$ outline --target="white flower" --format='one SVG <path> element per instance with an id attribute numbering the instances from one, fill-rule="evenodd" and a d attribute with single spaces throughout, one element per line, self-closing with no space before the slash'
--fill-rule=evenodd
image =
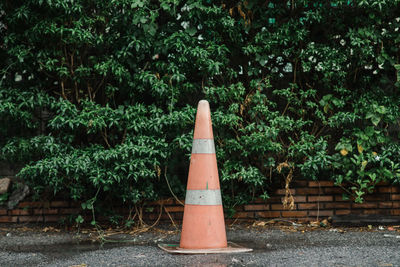
<path id="1" fill-rule="evenodd" d="M 181 26 L 185 29 L 187 29 L 189 26 L 189 22 L 187 21 L 183 21 L 181 24 Z"/>
<path id="2" fill-rule="evenodd" d="M 364 68 L 367 70 L 371 70 L 372 69 L 372 65 L 366 65 Z"/>
<path id="3" fill-rule="evenodd" d="M 289 73 L 293 71 L 293 68 L 291 63 L 287 63 L 284 68 L 283 71 Z"/>
<path id="4" fill-rule="evenodd" d="M 240 65 L 239 64 L 240 70 L 238 73 L 239 74 L 243 74 L 243 67 Z"/>
<path id="5" fill-rule="evenodd" d="M 181 17 L 181 14 L 179 12 L 177 15 L 177 19 L 178 21 Z"/>
<path id="6" fill-rule="evenodd" d="M 318 71 L 322 71 L 324 69 L 323 66 L 322 62 L 318 62 L 318 63 L 316 67 L 317 72 Z"/>
<path id="7" fill-rule="evenodd" d="M 16 73 L 15 76 L 15 82 L 18 82 L 22 80 L 22 76 L 20 74 Z"/>
<path id="8" fill-rule="evenodd" d="M 378 65 L 379 70 L 380 69 L 384 69 L 383 68 L 384 63 L 382 63 Z"/>
<path id="9" fill-rule="evenodd" d="M 381 34 L 384 35 L 386 34 L 387 30 L 384 28 L 383 27 Z"/>
<path id="10" fill-rule="evenodd" d="M 378 72 L 379 71 L 375 70 L 373 72 L 374 75 L 378 74 Z"/>
<path id="11" fill-rule="evenodd" d="M 395 30 L 396 33 L 399 29 L 399 27 L 396 27 Z"/>
<path id="12" fill-rule="evenodd" d="M 202 35 L 201 34 L 198 36 L 198 40 L 203 40 L 204 39 Z"/>
<path id="13" fill-rule="evenodd" d="M 394 19 L 398 22 L 400 22 L 400 17 Z"/>
<path id="14" fill-rule="evenodd" d="M 190 11 L 191 7 L 189 7 L 189 6 L 185 4 L 181 9 L 181 11 L 184 11 L 182 12 L 186 11 Z"/>
<path id="15" fill-rule="evenodd" d="M 316 59 L 312 56 L 311 55 L 308 59 L 309 61 L 315 63 L 316 61 Z"/>
<path id="16" fill-rule="evenodd" d="M 342 40 L 341 38 L 340 43 L 343 47 L 346 43 L 347 42 L 343 39 Z"/>

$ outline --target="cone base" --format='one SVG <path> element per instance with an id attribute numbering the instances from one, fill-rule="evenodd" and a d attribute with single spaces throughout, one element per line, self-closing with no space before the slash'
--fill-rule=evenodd
<path id="1" fill-rule="evenodd" d="M 206 206 L 200 205 L 195 205 L 185 204 L 184 211 L 182 229 L 180 241 L 180 247 L 186 249 L 208 249 L 227 248 L 227 242 L 224 218 L 222 205 L 210 205 Z"/>
<path id="2" fill-rule="evenodd" d="M 167 252 L 173 254 L 218 254 L 239 253 L 250 252 L 254 250 L 250 248 L 246 248 L 232 242 L 228 242 L 228 246 L 224 248 L 192 249 L 187 249 L 181 248 L 180 249 L 179 244 L 158 244 L 158 247 Z"/>

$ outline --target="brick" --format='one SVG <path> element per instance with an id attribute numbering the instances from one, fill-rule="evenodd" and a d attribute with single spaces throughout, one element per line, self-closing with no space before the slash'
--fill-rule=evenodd
<path id="1" fill-rule="evenodd" d="M 306 196 L 293 196 L 295 204 L 296 203 L 303 202 L 307 202 L 306 200 Z"/>
<path id="2" fill-rule="evenodd" d="M 70 206 L 69 202 L 65 201 L 53 201 L 50 203 L 50 207 L 58 208 L 59 207 L 70 207 Z"/>
<path id="3" fill-rule="evenodd" d="M 21 202 L 18 204 L 18 208 L 36 208 L 49 207 L 49 202 Z"/>
<path id="4" fill-rule="evenodd" d="M 31 210 L 27 209 L 14 209 L 16 210 L 11 210 L 10 214 L 13 215 L 29 215 L 31 214 Z"/>
<path id="5" fill-rule="evenodd" d="M 255 216 L 254 212 L 236 212 L 233 216 L 233 218 L 254 218 L 254 214 Z"/>
<path id="6" fill-rule="evenodd" d="M 389 186 L 391 185 L 387 182 L 383 181 L 380 182 L 375 185 L 378 186 Z"/>
<path id="7" fill-rule="evenodd" d="M 48 215 L 44 216 L 44 222 L 59 222 L 64 218 L 65 218 L 64 216 L 56 215 Z M 90 222 L 91 220 L 91 219 L 89 220 L 86 216 L 85 221 L 89 221 Z"/>
<path id="8" fill-rule="evenodd" d="M 14 216 L 0 216 L 0 223 L 16 223 L 18 221 L 18 217 Z"/>
<path id="9" fill-rule="evenodd" d="M 336 210 L 335 213 L 337 215 L 347 215 L 351 214 L 351 210 Z"/>
<path id="10" fill-rule="evenodd" d="M 380 202 L 379 204 L 378 202 L 378 207 L 381 208 L 392 208 L 393 204 L 393 202 Z"/>
<path id="11" fill-rule="evenodd" d="M 343 199 L 342 195 L 335 195 L 334 197 L 334 201 L 337 202 L 345 202 L 350 200 L 347 199 Z"/>
<path id="12" fill-rule="evenodd" d="M 7 210 L 5 209 L 0 209 L 0 215 L 7 215 Z"/>
<path id="13" fill-rule="evenodd" d="M 400 208 L 400 202 L 392 202 L 392 208 Z"/>
<path id="14" fill-rule="evenodd" d="M 256 212 L 255 217 L 258 218 L 277 218 L 281 217 L 281 212 L 279 211 L 266 211 L 262 212 Z"/>
<path id="15" fill-rule="evenodd" d="M 400 209 L 394 209 L 392 210 L 391 211 L 391 215 L 395 215 L 396 216 L 400 215 Z"/>
<path id="16" fill-rule="evenodd" d="M 38 222 L 43 222 L 43 216 L 19 216 L 18 218 L 18 222 L 33 222 L 31 223 Z"/>
<path id="17" fill-rule="evenodd" d="M 305 204 L 298 204 L 298 209 L 301 210 L 305 210 L 318 209 L 318 204 L 314 203 L 309 203 Z"/>
<path id="18" fill-rule="evenodd" d="M 293 218 L 298 217 L 307 217 L 307 212 L 305 211 L 282 211 L 282 217 L 289 217 Z"/>
<path id="19" fill-rule="evenodd" d="M 77 214 L 81 212 L 82 212 L 82 210 L 78 208 L 63 208 L 59 209 L 59 211 L 60 214 L 71 215 Z M 125 214 L 121 209 L 119 213 L 124 214 Z"/>
<path id="20" fill-rule="evenodd" d="M 308 214 L 310 216 L 318 216 L 327 217 L 332 216 L 334 215 L 334 211 L 332 210 L 322 210 L 318 211 L 316 210 L 312 210 L 314 211 L 309 211 Z"/>
<path id="21" fill-rule="evenodd" d="M 245 212 L 246 211 L 262 210 L 260 211 L 264 210 L 269 210 L 270 206 L 266 204 L 260 204 L 258 205 L 245 205 L 244 208 Z"/>
<path id="22" fill-rule="evenodd" d="M 359 208 L 368 209 L 377 208 L 378 206 L 378 204 L 376 203 L 353 203 L 352 206 L 354 208 Z"/>
<path id="23" fill-rule="evenodd" d="M 364 211 L 363 209 L 363 214 L 369 215 L 373 214 L 371 215 L 389 215 L 391 214 L 391 210 L 389 209 L 365 209 Z"/>
<path id="24" fill-rule="evenodd" d="M 318 195 L 323 191 L 318 188 L 299 188 L 297 189 L 296 190 L 297 195 Z"/>
<path id="25" fill-rule="evenodd" d="M 334 202 L 330 203 L 325 203 L 324 206 L 325 209 L 350 209 L 351 205 L 351 203 L 350 202 L 346 203 L 342 202 Z"/>
<path id="26" fill-rule="evenodd" d="M 389 186 L 387 187 L 380 187 L 378 188 L 378 192 L 383 193 L 400 193 L 400 188 L 398 187 L 393 186 Z"/>
<path id="27" fill-rule="evenodd" d="M 270 197 L 267 201 L 269 203 L 282 203 L 282 197 L 276 196 L 272 196 L 274 197 Z"/>
<path id="28" fill-rule="evenodd" d="M 284 209 L 283 204 L 271 204 L 271 210 L 283 210 Z"/>
<path id="29" fill-rule="evenodd" d="M 361 215 L 364 214 L 365 209 L 352 209 L 351 212 L 351 214 L 357 215 Z"/>
<path id="30" fill-rule="evenodd" d="M 385 201 L 390 200 L 390 194 L 369 194 L 365 196 L 364 195 L 364 199 L 366 202 L 375 201 Z"/>
<path id="31" fill-rule="evenodd" d="M 333 201 L 333 197 L 331 196 L 309 196 L 308 199 L 309 202 L 326 202 Z"/>
<path id="32" fill-rule="evenodd" d="M 183 212 L 184 208 L 184 206 L 166 206 L 165 209 L 168 212 Z"/>
<path id="33" fill-rule="evenodd" d="M 274 194 L 277 195 L 285 195 L 286 193 L 286 189 L 279 189 L 275 191 Z M 293 196 L 296 192 L 296 189 L 289 189 L 289 190 Z"/>
<path id="34" fill-rule="evenodd" d="M 33 212 L 34 215 L 52 214 L 58 214 L 58 209 L 34 209 Z"/>
<path id="35" fill-rule="evenodd" d="M 344 193 L 344 190 L 342 188 L 338 187 L 325 187 L 327 188 L 323 188 L 324 195 L 325 194 L 340 194 Z"/>
<path id="36" fill-rule="evenodd" d="M 400 194 L 392 194 L 391 197 L 392 200 L 400 200 Z"/>
<path id="37" fill-rule="evenodd" d="M 272 202 L 271 201 L 272 198 L 273 200 L 274 196 L 270 196 L 270 197 L 266 199 L 259 198 L 255 198 L 249 203 L 256 204 L 264 204 L 268 202 Z"/>
<path id="38" fill-rule="evenodd" d="M 308 186 L 311 187 L 332 187 L 334 186 L 334 182 L 332 181 L 309 181 Z"/>

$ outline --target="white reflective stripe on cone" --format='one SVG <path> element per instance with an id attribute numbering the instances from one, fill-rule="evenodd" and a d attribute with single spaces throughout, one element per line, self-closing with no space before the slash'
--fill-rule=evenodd
<path id="1" fill-rule="evenodd" d="M 185 204 L 198 205 L 222 205 L 222 203 L 221 194 L 219 189 L 215 190 L 187 190 L 186 193 Z"/>
<path id="2" fill-rule="evenodd" d="M 212 139 L 194 139 L 193 141 L 192 150 L 192 154 L 215 154 L 215 149 L 214 140 Z"/>

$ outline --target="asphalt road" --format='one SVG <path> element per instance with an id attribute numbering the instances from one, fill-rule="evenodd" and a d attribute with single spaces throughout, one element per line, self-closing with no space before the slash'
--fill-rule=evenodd
<path id="1" fill-rule="evenodd" d="M 400 266 L 400 232 L 375 229 L 371 231 L 360 230 L 359 228 L 350 228 L 341 233 L 334 229 L 328 229 L 308 231 L 307 229 L 295 229 L 291 227 L 272 228 L 239 226 L 227 230 L 228 240 L 254 249 L 253 252 L 238 254 L 200 255 L 171 255 L 157 248 L 157 243 L 179 243 L 179 232 L 152 231 L 134 235 L 124 234 L 115 234 L 106 238 L 110 240 L 102 245 L 98 243 L 90 241 L 90 234 L 79 234 L 75 231 L 67 232 L 44 232 L 40 229 L 24 231 L 0 226 L 0 266 L 131 266 L 278 266 L 341 266 L 375 266 L 379 267 Z"/>

